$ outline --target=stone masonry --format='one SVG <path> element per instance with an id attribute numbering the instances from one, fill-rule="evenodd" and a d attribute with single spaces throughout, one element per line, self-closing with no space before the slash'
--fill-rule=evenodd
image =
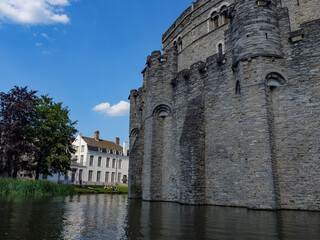
<path id="1" fill-rule="evenodd" d="M 131 103 L 130 116 L 130 150 L 129 197 L 152 201 L 168 201 L 186 204 L 204 204 L 274 210 L 283 209 L 320 210 L 320 7 L 319 0 L 240 0 L 234 1 L 198 0 L 186 9 L 162 37 L 164 52 L 156 51 L 147 57 L 146 67 L 143 71 L 143 86 L 138 90 L 132 90 L 129 97 Z"/>

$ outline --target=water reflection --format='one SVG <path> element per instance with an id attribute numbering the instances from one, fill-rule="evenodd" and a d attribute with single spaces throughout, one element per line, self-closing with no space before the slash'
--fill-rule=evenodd
<path id="1" fill-rule="evenodd" d="M 127 195 L 80 195 L 66 198 L 65 203 L 67 207 L 64 217 L 64 221 L 63 225 L 65 226 L 63 233 L 63 239 L 120 239 L 124 232 L 124 226 L 127 210 Z"/>
<path id="2" fill-rule="evenodd" d="M 229 208 L 209 206 L 189 206 L 170 203 L 158 203 L 142 202 L 138 200 L 129 200 L 129 204 L 126 229 L 126 237 L 129 239 L 150 239 L 154 240 L 161 239 L 250 239 L 320 239 L 320 212 L 314 212 L 284 211 L 278 212 L 248 210 L 244 208 Z"/>
<path id="3" fill-rule="evenodd" d="M 61 239 L 61 234 L 63 230 L 63 222 L 64 206 L 61 202 L 61 199 L 32 198 L 18 197 L 13 198 L 11 197 L 1 198 L 0 207 L 0 239 L 35 239 L 39 232 L 41 232 L 41 239 Z M 53 211 L 51 206 L 55 206 Z"/>
<path id="4" fill-rule="evenodd" d="M 320 212 L 313 212 L 282 211 L 280 212 L 254 211 L 238 208 L 229 208 L 209 206 L 191 206 L 168 203 L 143 202 L 139 200 L 128 200 L 126 195 L 78 195 L 80 196 L 49 198 L 0 198 L 0 239 L 134 239 L 149 239 L 153 240 L 164 239 L 261 239 L 319 239 L 320 233 Z"/>

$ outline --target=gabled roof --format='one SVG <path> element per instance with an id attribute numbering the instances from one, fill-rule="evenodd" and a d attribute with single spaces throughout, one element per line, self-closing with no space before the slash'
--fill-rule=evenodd
<path id="1" fill-rule="evenodd" d="M 101 140 L 97 141 L 95 139 L 86 137 L 82 137 L 82 138 L 89 146 L 94 147 L 106 149 L 121 151 L 123 151 L 123 148 L 115 143 L 110 141 Z"/>

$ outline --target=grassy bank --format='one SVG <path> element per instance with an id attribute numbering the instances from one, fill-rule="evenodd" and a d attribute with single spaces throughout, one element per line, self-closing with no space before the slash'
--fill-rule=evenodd
<path id="1" fill-rule="evenodd" d="M 74 186 L 64 185 L 54 183 L 47 181 L 24 180 L 6 179 L 0 179 L 0 194 L 3 195 L 31 195 L 29 196 L 38 195 L 46 196 L 61 195 L 67 195 L 76 193 L 75 190 Z"/>
<path id="2" fill-rule="evenodd" d="M 128 192 L 128 187 L 126 186 L 112 186 L 118 190 L 104 189 L 104 186 L 87 186 L 85 187 L 76 187 L 75 189 L 77 193 L 85 193 L 83 194 L 90 193 L 107 194 L 127 194 Z M 110 185 L 109 187 L 111 187 Z"/>

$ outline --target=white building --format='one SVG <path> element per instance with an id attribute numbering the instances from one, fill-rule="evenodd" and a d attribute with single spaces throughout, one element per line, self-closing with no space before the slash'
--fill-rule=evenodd
<path id="1" fill-rule="evenodd" d="M 67 176 L 55 174 L 52 176 L 39 176 L 50 181 L 75 184 L 92 185 L 109 185 L 117 183 L 120 184 L 127 184 L 128 178 L 129 158 L 127 152 L 127 143 L 123 142 L 123 148 L 119 144 L 119 138 L 116 138 L 116 142 L 106 141 L 99 138 L 99 131 L 94 132 L 94 138 L 85 137 L 79 134 L 73 143 L 76 150 L 71 163 L 71 169 Z"/>

